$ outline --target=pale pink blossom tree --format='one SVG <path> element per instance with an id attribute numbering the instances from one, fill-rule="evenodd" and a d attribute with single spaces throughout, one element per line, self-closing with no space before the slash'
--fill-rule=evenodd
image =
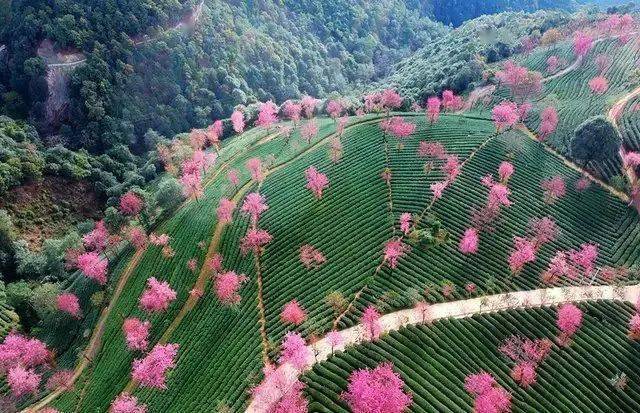
<path id="1" fill-rule="evenodd" d="M 608 82 L 606 78 L 602 76 L 598 76 L 591 79 L 588 84 L 591 91 L 593 93 L 597 95 L 601 95 L 603 94 L 608 90 L 609 86 Z"/>
<path id="2" fill-rule="evenodd" d="M 144 230 L 139 227 L 135 226 L 130 228 L 128 235 L 129 242 L 133 245 L 136 250 L 140 250 L 146 247 L 148 240 L 148 238 Z"/>
<path id="3" fill-rule="evenodd" d="M 512 274 L 516 274 L 520 272 L 527 263 L 535 261 L 536 257 L 536 251 L 535 244 L 531 241 L 525 238 L 515 237 L 514 242 L 515 247 L 508 259 L 509 267 Z"/>
<path id="4" fill-rule="evenodd" d="M 45 386 L 47 390 L 51 391 L 59 389 L 65 391 L 71 390 L 73 386 L 73 382 L 74 370 L 59 370 L 50 376 Z"/>
<path id="5" fill-rule="evenodd" d="M 129 393 L 123 392 L 114 399 L 111 403 L 109 413 L 147 413 L 147 406 L 144 404 L 139 404 L 137 397 L 130 395 Z"/>
<path id="6" fill-rule="evenodd" d="M 166 344 L 164 345 L 158 344 L 142 359 L 134 359 L 132 366 L 132 378 L 140 384 L 140 386 L 161 389 L 163 390 L 167 388 L 166 383 L 166 375 L 169 369 L 175 368 L 175 361 L 179 346 L 178 344 Z"/>
<path id="7" fill-rule="evenodd" d="M 220 302 L 225 305 L 234 305 L 240 303 L 241 297 L 238 292 L 242 286 L 249 279 L 243 274 L 238 274 L 233 271 L 227 271 L 229 272 L 220 273 L 215 277 L 214 286 L 215 294 Z"/>
<path id="8" fill-rule="evenodd" d="M 435 182 L 431 184 L 430 183 L 430 188 L 433 193 L 434 199 L 435 200 L 439 199 L 443 196 L 443 191 L 448 187 L 449 183 L 448 181 L 438 181 L 440 182 Z"/>
<path id="9" fill-rule="evenodd" d="M 582 58 L 592 49 L 593 45 L 593 38 L 589 35 L 583 32 L 577 32 L 574 37 L 573 44 L 574 52 L 577 57 Z"/>
<path id="10" fill-rule="evenodd" d="M 302 97 L 301 102 L 303 113 L 306 118 L 309 119 L 314 116 L 314 115 L 318 101 L 316 98 L 306 95 Z"/>
<path id="11" fill-rule="evenodd" d="M 242 254 L 246 254 L 250 251 L 253 251 L 255 255 L 260 255 L 263 249 L 267 244 L 271 242 L 272 236 L 265 230 L 256 228 L 254 229 L 249 229 L 244 237 L 240 241 L 240 248 Z"/>
<path id="12" fill-rule="evenodd" d="M 299 303 L 295 299 L 285 304 L 280 315 L 282 322 L 286 324 L 301 325 L 307 318 L 307 313 Z"/>
<path id="13" fill-rule="evenodd" d="M 300 247 L 300 261 L 307 269 L 318 268 L 326 262 L 326 258 L 322 252 L 313 246 L 309 244 L 305 244 Z"/>
<path id="14" fill-rule="evenodd" d="M 264 177 L 263 170 L 263 166 L 260 158 L 255 157 L 247 160 L 245 164 L 246 169 L 250 172 L 252 180 L 258 183 L 263 181 Z"/>
<path id="15" fill-rule="evenodd" d="M 231 125 L 233 126 L 233 130 L 237 133 L 241 133 L 244 132 L 244 114 L 240 111 L 235 109 L 231 115 Z"/>
<path id="16" fill-rule="evenodd" d="M 405 212 L 400 215 L 399 220 L 400 230 L 401 230 L 403 234 L 408 235 L 411 229 L 412 220 L 412 216 L 411 213 Z"/>
<path id="17" fill-rule="evenodd" d="M 499 133 L 515 125 L 520 120 L 520 116 L 517 105 L 515 103 L 508 101 L 503 101 L 503 102 L 495 106 L 492 111 L 492 118 L 496 127 L 497 132 Z"/>
<path id="18" fill-rule="evenodd" d="M 341 332 L 336 330 L 332 330 L 327 334 L 326 339 L 331 348 L 331 354 L 333 354 L 336 347 L 337 347 L 341 346 L 344 342 L 344 338 Z"/>
<path id="19" fill-rule="evenodd" d="M 239 180 L 238 171 L 235 169 L 230 169 L 227 174 L 227 178 L 229 182 L 230 183 L 236 188 L 237 188 L 239 184 Z"/>
<path id="20" fill-rule="evenodd" d="M 550 106 L 546 108 L 541 112 L 540 116 L 539 135 L 539 139 L 542 141 L 551 135 L 556 129 L 559 121 L 557 112 L 555 108 Z"/>
<path id="21" fill-rule="evenodd" d="M 292 121 L 295 125 L 301 119 L 302 109 L 303 111 L 302 104 L 290 101 L 286 101 L 284 105 L 283 111 L 285 116 Z"/>
<path id="22" fill-rule="evenodd" d="M 411 394 L 405 392 L 404 388 L 405 384 L 400 375 L 393 371 L 393 365 L 390 363 L 383 363 L 372 369 L 363 369 L 355 371 L 349 376 L 349 382 L 347 391 L 340 396 L 347 402 L 353 413 L 400 413 L 407 412 L 413 401 Z"/>
<path id="23" fill-rule="evenodd" d="M 62 293 L 57 296 L 57 309 L 68 314 L 77 319 L 81 318 L 81 313 L 80 304 L 78 298 L 75 294 L 71 293 Z"/>
<path id="24" fill-rule="evenodd" d="M 338 100 L 329 100 L 326 105 L 326 109 L 325 109 L 327 113 L 334 121 L 339 117 L 340 117 L 343 111 L 344 111 L 344 107 L 342 103 Z"/>
<path id="25" fill-rule="evenodd" d="M 182 187 L 183 194 L 186 198 L 193 199 L 197 200 L 203 196 L 204 190 L 202 185 L 202 181 L 200 173 L 191 173 L 182 175 L 179 181 Z"/>
<path id="26" fill-rule="evenodd" d="M 548 58 L 546 62 L 547 64 L 547 72 L 550 74 L 554 74 L 558 71 L 560 62 L 560 60 L 557 56 L 553 55 Z"/>
<path id="27" fill-rule="evenodd" d="M 463 102 L 462 97 L 457 95 L 451 90 L 444 90 L 442 96 L 442 105 L 445 110 L 451 112 L 460 111 L 463 107 Z"/>
<path id="28" fill-rule="evenodd" d="M 305 187 L 311 191 L 316 199 L 321 199 L 323 194 L 323 190 L 329 185 L 329 181 L 326 174 L 320 172 L 313 166 L 311 166 L 305 170 L 305 177 L 307 182 Z"/>
<path id="29" fill-rule="evenodd" d="M 122 328 L 125 336 L 126 345 L 129 350 L 145 351 L 148 346 L 148 340 L 151 324 L 149 321 L 142 321 L 136 317 L 132 317 L 124 320 Z"/>
<path id="30" fill-rule="evenodd" d="M 309 145 L 313 139 L 317 136 L 319 131 L 319 127 L 316 121 L 312 119 L 313 120 L 309 120 L 301 127 L 300 134 L 304 141 Z"/>
<path id="31" fill-rule="evenodd" d="M 91 251 L 95 251 L 99 253 L 105 250 L 109 237 L 109 233 L 104 223 L 105 222 L 101 220 L 96 222 L 94 227 L 91 231 L 84 235 L 82 239 L 85 249 Z"/>
<path id="32" fill-rule="evenodd" d="M 498 170 L 498 175 L 501 183 L 506 184 L 509 179 L 512 175 L 514 173 L 515 169 L 512 163 L 505 161 L 504 161 L 499 165 Z"/>
<path id="33" fill-rule="evenodd" d="M 167 310 L 171 302 L 175 300 L 177 296 L 176 292 L 170 286 L 168 282 L 158 280 L 154 277 L 150 277 L 147 281 L 147 289 L 142 294 L 139 301 L 139 306 L 142 310 L 153 313 L 154 312 L 162 312 Z"/>
<path id="34" fill-rule="evenodd" d="M 236 203 L 231 200 L 227 198 L 222 198 L 219 203 L 219 205 L 216 210 L 217 218 L 220 223 L 225 224 L 232 222 L 233 217 L 233 213 L 236 207 Z"/>
<path id="35" fill-rule="evenodd" d="M 565 196 L 566 192 L 566 185 L 564 179 L 560 176 L 555 176 L 551 178 L 541 182 L 541 187 L 544 192 L 544 199 L 546 203 L 551 204 L 555 203 L 556 201 Z"/>

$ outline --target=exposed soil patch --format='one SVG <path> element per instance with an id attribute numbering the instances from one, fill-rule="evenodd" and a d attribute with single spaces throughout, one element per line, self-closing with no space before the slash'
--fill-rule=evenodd
<path id="1" fill-rule="evenodd" d="M 25 239 L 33 250 L 39 250 L 45 239 L 63 235 L 71 227 L 85 220 L 99 218 L 103 205 L 98 199 L 91 186 L 88 182 L 70 181 L 64 178 L 56 177 L 44 177 L 42 181 L 29 183 L 12 189 L 2 196 L 0 200 L 0 208 L 7 210 L 21 238 Z"/>

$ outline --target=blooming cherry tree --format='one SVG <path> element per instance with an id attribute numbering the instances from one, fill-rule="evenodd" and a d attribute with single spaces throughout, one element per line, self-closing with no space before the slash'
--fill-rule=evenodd
<path id="1" fill-rule="evenodd" d="M 571 337 L 575 334 L 582 324 L 583 314 L 581 310 L 573 304 L 565 304 L 558 309 L 557 316 L 557 325 L 560 330 L 559 342 L 564 345 L 567 345 Z"/>
<path id="2" fill-rule="evenodd" d="M 85 276 L 96 281 L 101 285 L 105 285 L 107 280 L 108 260 L 105 258 L 101 258 L 97 252 L 93 251 L 93 252 L 84 253 L 78 257 L 77 263 L 78 267 Z"/>
<path id="3" fill-rule="evenodd" d="M 144 404 L 139 404 L 137 397 L 133 396 L 128 393 L 124 392 L 117 396 L 111 403 L 109 413 L 147 413 L 147 406 Z"/>
<path id="4" fill-rule="evenodd" d="M 434 96 L 428 98 L 427 103 L 427 108 L 426 115 L 431 125 L 437 122 L 439 118 L 441 107 L 441 102 L 439 98 Z"/>
<path id="5" fill-rule="evenodd" d="M 476 254 L 478 250 L 479 238 L 477 230 L 473 228 L 466 229 L 462 238 L 459 244 L 459 250 L 464 254 Z"/>
<path id="6" fill-rule="evenodd" d="M 125 335 L 125 339 L 127 347 L 130 350 L 145 351 L 148 346 L 148 340 L 151 324 L 149 321 L 142 321 L 138 318 L 132 317 L 124 320 L 122 328 Z"/>
<path id="7" fill-rule="evenodd" d="M 175 300 L 177 295 L 175 291 L 170 286 L 168 282 L 164 281 L 159 281 L 154 277 L 150 277 L 147 281 L 147 289 L 142 294 L 139 301 L 139 305 L 142 310 L 149 312 L 161 312 L 167 310 L 171 302 Z"/>
<path id="8" fill-rule="evenodd" d="M 179 346 L 178 344 L 166 344 L 164 345 L 158 344 L 142 359 L 134 359 L 132 367 L 132 378 L 138 382 L 143 387 L 155 388 L 163 390 L 167 388 L 166 383 L 166 375 L 169 369 L 175 368 L 175 360 Z"/>
<path id="9" fill-rule="evenodd" d="M 285 335 L 282 344 L 282 350 L 279 362 L 283 364 L 288 363 L 298 370 L 302 371 L 310 365 L 313 359 L 312 350 L 306 346 L 305 341 L 299 333 L 289 332 Z"/>
<path id="10" fill-rule="evenodd" d="M 365 310 L 360 320 L 364 328 L 365 336 L 368 340 L 376 340 L 380 337 L 381 331 L 381 326 L 379 321 L 380 317 L 379 313 L 375 307 L 370 304 Z"/>
<path id="11" fill-rule="evenodd" d="M 57 308 L 61 311 L 69 314 L 73 317 L 77 319 L 81 318 L 81 311 L 79 302 L 78 298 L 75 294 L 71 293 L 63 293 L 57 296 Z"/>
<path id="12" fill-rule="evenodd" d="M 229 271 L 227 272 L 221 273 L 216 276 L 214 282 L 214 288 L 216 296 L 221 303 L 225 305 L 234 305 L 240 303 L 241 297 L 238 292 L 242 286 L 249 279 L 243 274 L 237 274 L 233 271 Z"/>
<path id="13" fill-rule="evenodd" d="M 364 369 L 355 371 L 350 375 L 347 391 L 341 396 L 347 403 L 353 413 L 400 413 L 407 412 L 409 407 L 412 403 L 412 396 L 404 390 L 404 382 L 398 373 L 394 373 L 392 363 L 383 363 L 372 369 Z"/>
<path id="14" fill-rule="evenodd" d="M 329 184 L 326 174 L 318 172 L 314 166 L 311 166 L 305 170 L 305 176 L 307 181 L 306 188 L 310 190 L 314 195 L 316 199 L 321 199 L 323 191 Z"/>
<path id="15" fill-rule="evenodd" d="M 307 315 L 305 311 L 299 303 L 295 299 L 285 304 L 280 315 L 282 322 L 286 324 L 300 325 L 307 319 Z"/>

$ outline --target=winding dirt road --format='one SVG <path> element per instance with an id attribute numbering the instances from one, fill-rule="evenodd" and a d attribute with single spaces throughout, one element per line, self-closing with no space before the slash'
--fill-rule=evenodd
<path id="1" fill-rule="evenodd" d="M 430 306 L 426 319 L 431 322 L 451 318 L 465 318 L 480 314 L 493 313 L 510 309 L 521 308 L 547 307 L 569 302 L 576 302 L 592 300 L 616 300 L 635 304 L 640 294 L 640 284 L 625 287 L 599 286 L 560 287 L 499 294 L 463 300 L 434 304 Z M 310 369 L 314 364 L 327 360 L 332 352 L 343 351 L 348 347 L 369 341 L 365 332 L 365 327 L 361 324 L 341 331 L 343 341 L 341 345 L 332 348 L 326 337 L 307 347 L 316 357 L 311 360 Z M 425 316 L 414 309 L 406 309 L 383 315 L 380 319 L 381 331 L 383 335 L 407 326 L 425 324 Z M 286 388 L 296 381 L 302 373 L 286 362 L 278 367 L 283 374 L 275 374 L 269 377 L 286 377 L 287 383 L 279 383 L 280 388 Z M 266 413 L 274 404 L 268 403 L 259 406 L 253 399 L 245 413 Z"/>

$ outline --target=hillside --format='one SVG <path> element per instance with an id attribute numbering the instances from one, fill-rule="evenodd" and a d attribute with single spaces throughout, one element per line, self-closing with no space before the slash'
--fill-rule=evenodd
<path id="1" fill-rule="evenodd" d="M 156 93 L 146 97 L 143 87 L 113 94 L 121 120 L 162 111 L 188 131 L 166 139 L 151 131 L 143 137 L 149 156 L 130 140 L 110 147 L 96 135 L 91 151 L 54 146 L 24 122 L 0 117 L 0 137 L 8 146 L 1 151 L 0 174 L 10 195 L 29 193 L 18 207 L 0 211 L 0 269 L 13 281 L 0 289 L 0 411 L 32 413 L 104 412 L 115 413 L 196 412 L 300 413 L 509 412 L 623 412 L 640 410 L 640 246 L 640 138 L 639 15 L 508 12 L 473 20 L 454 30 L 432 23 L 429 9 L 389 0 L 353 4 L 285 1 L 277 5 L 270 2 L 206 2 L 199 13 L 168 1 L 150 15 L 128 14 L 115 22 L 153 21 L 160 32 L 143 34 L 135 24 L 127 34 L 132 65 L 120 86 L 149 83 Z M 254 93 L 255 104 L 208 113 L 193 124 L 187 102 L 169 98 L 182 90 L 158 79 L 179 69 L 191 94 L 215 101 L 200 85 L 218 83 L 199 74 L 220 42 L 227 41 L 228 64 Z M 302 60 L 336 72 L 318 75 L 330 87 L 344 75 L 345 95 L 284 100 L 273 77 L 299 95 L 306 90 L 271 71 L 297 48 L 311 54 Z M 41 251 L 30 251 L 16 234 L 31 230 L 30 210 L 79 222 L 72 230 L 42 244 Z M 70 74 L 71 81 L 86 86 L 85 74 L 112 73 L 85 43 L 74 52 L 72 63 L 88 59 Z M 360 60 L 350 47 L 377 26 L 372 55 Z M 80 222 L 94 196 L 106 199 L 105 217 L 94 222 Z M 340 58 L 357 60 L 357 66 L 322 66 L 341 44 Z M 46 196 L 56 183 L 71 192 L 76 201 Z M 40 49 L 54 65 L 72 55 L 55 49 Z M 392 56 L 401 62 L 378 73 L 368 71 Z M 148 122 L 173 131 L 171 122 L 153 116 Z M 223 31 L 220 22 L 237 24 L 237 31 Z M 326 46 L 327 54 L 314 61 L 312 54 Z M 243 64 L 265 64 L 260 70 L 247 69 Z"/>

